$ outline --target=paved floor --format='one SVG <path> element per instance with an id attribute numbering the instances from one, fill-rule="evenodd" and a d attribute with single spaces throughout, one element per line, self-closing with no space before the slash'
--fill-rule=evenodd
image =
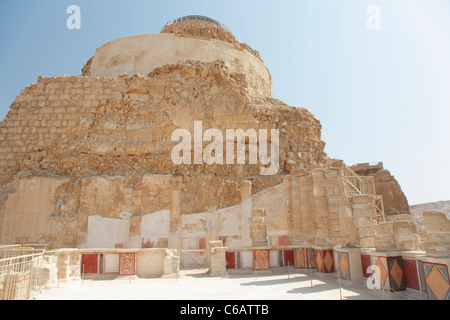
<path id="1" fill-rule="evenodd" d="M 177 300 L 334 300 L 345 299 L 376 300 L 427 299 L 422 295 L 412 292 L 394 293 L 382 292 L 378 290 L 369 290 L 362 283 L 358 285 L 341 282 L 341 290 L 335 274 L 313 274 L 312 278 L 308 273 L 290 273 L 283 271 L 263 274 L 235 274 L 222 278 L 212 278 L 201 272 L 185 272 L 178 278 L 162 279 L 130 279 L 126 277 L 120 277 L 113 279 L 85 279 L 82 284 L 44 290 L 36 299 L 43 300 Z"/>

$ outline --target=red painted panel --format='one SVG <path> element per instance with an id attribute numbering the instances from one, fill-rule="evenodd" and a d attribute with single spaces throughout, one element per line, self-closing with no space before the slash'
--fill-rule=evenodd
<path id="1" fill-rule="evenodd" d="M 201 250 L 205 250 L 206 248 L 206 238 L 199 238 L 199 249 Z"/>
<path id="2" fill-rule="evenodd" d="M 402 266 L 404 279 L 406 287 L 409 288 L 416 290 L 420 290 L 419 280 L 418 276 L 418 272 L 416 264 L 416 260 L 406 259 L 402 259 Z"/>
<path id="3" fill-rule="evenodd" d="M 365 277 L 369 277 L 373 274 L 367 272 L 368 267 L 371 265 L 371 259 L 370 255 L 367 255 L 361 254 L 361 258 L 362 268 L 363 276 Z"/>
<path id="4" fill-rule="evenodd" d="M 290 240 L 289 236 L 279 236 L 278 239 L 278 244 L 281 245 L 290 245 Z"/>
<path id="5" fill-rule="evenodd" d="M 127 243 L 125 242 L 121 242 L 123 243 L 119 243 L 115 244 L 115 248 L 118 249 L 126 249 L 127 247 Z"/>
<path id="6" fill-rule="evenodd" d="M 168 248 L 168 238 L 160 238 L 159 241 L 159 248 Z"/>
<path id="7" fill-rule="evenodd" d="M 199 238 L 199 250 L 206 250 L 206 238 Z M 199 252 L 199 255 L 202 256 L 204 255 L 204 252 Z"/>
<path id="8" fill-rule="evenodd" d="M 294 254 L 294 250 L 284 250 L 284 264 L 285 266 L 289 266 L 293 267 L 295 264 Z"/>
<path id="9" fill-rule="evenodd" d="M 151 240 L 146 240 L 142 239 L 142 243 L 141 247 L 144 249 L 153 247 L 151 245 Z"/>
<path id="10" fill-rule="evenodd" d="M 85 271 L 83 272 L 86 274 L 97 274 L 98 266 L 98 254 L 82 254 L 81 272 Z"/>
<path id="11" fill-rule="evenodd" d="M 227 261 L 226 269 L 236 269 L 236 257 L 235 252 L 226 252 L 226 263 Z"/>

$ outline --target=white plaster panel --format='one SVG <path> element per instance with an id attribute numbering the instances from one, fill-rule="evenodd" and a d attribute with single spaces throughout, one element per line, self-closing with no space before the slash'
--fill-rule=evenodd
<path id="1" fill-rule="evenodd" d="M 130 225 L 130 221 L 127 219 L 122 219 L 106 218 L 99 216 L 89 216 L 88 221 L 88 241 L 87 248 L 115 248 L 115 244 L 126 242 L 128 241 Z"/>

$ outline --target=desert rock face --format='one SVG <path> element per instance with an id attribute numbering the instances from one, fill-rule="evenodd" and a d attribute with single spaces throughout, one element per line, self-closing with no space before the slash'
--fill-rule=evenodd
<path id="1" fill-rule="evenodd" d="M 375 165 L 371 165 L 367 163 L 365 164 L 358 164 L 351 167 L 359 176 L 373 176 L 374 178 L 376 193 L 383 196 L 384 209 L 386 215 L 406 214 L 410 214 L 409 205 L 406 197 L 403 192 L 399 183 L 389 171 L 384 168 L 383 163 L 379 163 Z"/>

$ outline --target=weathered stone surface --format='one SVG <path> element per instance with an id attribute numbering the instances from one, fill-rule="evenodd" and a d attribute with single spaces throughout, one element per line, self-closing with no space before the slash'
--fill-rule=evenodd
<path id="1" fill-rule="evenodd" d="M 427 234 L 426 252 L 428 256 L 446 257 L 450 257 L 450 220 L 447 218 L 445 213 L 441 211 L 427 211 L 423 213 L 425 226 Z"/>
<path id="2" fill-rule="evenodd" d="M 362 176 L 374 176 L 376 195 L 382 195 L 385 213 L 386 216 L 398 214 L 410 214 L 409 205 L 406 197 L 403 192 L 399 183 L 389 171 L 385 169 L 382 162 L 372 165 L 367 163 L 354 165 L 350 167 L 359 175 Z"/>
<path id="3" fill-rule="evenodd" d="M 391 221 L 380 223 L 375 226 L 375 246 L 377 250 L 384 251 L 393 251 L 397 250 L 416 251 L 421 250 L 421 243 L 419 233 L 419 228 L 417 223 L 411 220 L 400 220 L 396 221 Z"/>
<path id="4" fill-rule="evenodd" d="M 0 162 L 2 169 L 1 181 L 4 186 L 4 202 L 7 198 L 7 184 L 12 182 L 15 174 L 34 176 L 54 175 L 65 179 L 55 192 L 55 216 L 64 219 L 79 219 L 79 236 L 86 232 L 87 215 L 94 214 L 117 219 L 125 211 L 133 215 L 150 206 L 167 207 L 163 204 L 168 198 L 156 190 L 149 190 L 141 178 L 149 174 L 182 176 L 181 213 L 199 212 L 211 207 L 224 208 L 241 202 L 240 181 L 252 180 L 252 194 L 282 182 L 282 176 L 288 171 L 286 154 L 291 151 L 302 151 L 305 157 L 292 159 L 294 167 L 327 161 L 323 151 L 324 142 L 320 141 L 320 124 L 306 110 L 289 107 L 274 99 L 251 99 L 246 95 L 239 78 L 229 74 L 226 67 L 220 62 L 206 64 L 185 62 L 175 66 L 167 66 L 155 71 L 149 76 L 113 78 L 71 77 L 40 78 L 39 82 L 26 89 L 13 105 L 2 126 L 5 139 L 0 142 L 0 159 L 10 159 Z M 170 153 L 175 144 L 170 142 L 170 134 L 177 128 L 191 128 L 194 120 L 203 120 L 204 125 L 226 129 L 228 124 L 244 128 L 279 128 L 285 133 L 280 136 L 281 167 L 278 175 L 264 177 L 259 175 L 259 166 L 220 166 L 188 165 L 176 166 L 171 162 Z M 160 199 L 135 196 L 140 192 L 161 195 Z M 110 179 L 120 182 L 120 186 L 104 185 Z M 190 118 L 178 115 L 192 108 Z M 205 78 L 199 76 L 206 70 L 209 75 Z M 182 89 L 178 87 L 175 79 L 183 84 Z M 101 185 L 95 185 L 96 181 L 103 181 Z M 18 129 L 29 134 L 17 133 Z"/>
<path id="5" fill-rule="evenodd" d="M 223 247 L 223 242 L 219 240 L 219 241 L 215 240 L 209 242 L 209 247 L 211 248 L 209 253 L 210 257 L 210 267 L 208 271 L 211 277 L 222 277 L 228 275 L 226 268 L 226 249 L 227 248 Z"/>
<path id="6" fill-rule="evenodd" d="M 342 160 L 330 160 L 324 151 L 320 123 L 307 109 L 291 107 L 273 98 L 270 74 L 256 52 L 235 39 L 229 32 L 217 25 L 198 20 L 167 26 L 161 34 L 123 38 L 101 47 L 83 70 L 83 76 L 40 77 L 17 97 L 4 121 L 0 123 L 0 241 L 5 242 L 43 242 L 52 247 L 107 248 L 157 248 L 158 270 L 173 275 L 180 261 L 165 248 L 176 249 L 188 264 L 198 266 L 210 265 L 213 274 L 224 274 L 226 248 L 219 247 L 211 240 L 222 239 L 227 247 L 275 245 L 282 242 L 291 244 L 360 247 L 373 247 L 377 236 L 375 198 L 367 195 L 346 196 L 343 184 Z M 172 151 L 180 142 L 171 137 L 175 130 L 183 129 L 189 133 L 192 147 L 196 139 L 194 122 L 201 123 L 200 136 L 208 129 L 215 129 L 225 137 L 227 129 L 258 130 L 279 130 L 278 171 L 272 175 L 264 175 L 269 169 L 259 164 L 250 164 L 250 154 L 245 155 L 245 164 L 225 164 L 225 153 L 221 160 L 218 148 L 213 153 L 219 163 L 194 162 L 197 151 L 211 152 L 209 143 L 202 141 L 184 154 L 190 161 L 177 165 L 172 158 Z M 247 151 L 260 144 L 247 137 L 242 143 Z M 159 50 L 143 50 L 155 43 L 169 45 Z M 268 136 L 268 149 L 275 143 L 276 137 Z M 390 234 L 377 233 L 386 239 L 396 232 L 395 227 Z M 403 244 L 413 240 L 405 236 L 398 241 Z M 189 54 L 196 59 L 180 59 Z M 233 151 L 239 144 L 233 140 Z M 226 138 L 221 144 L 226 149 Z"/>
<path id="7" fill-rule="evenodd" d="M 268 244 L 267 235 L 267 229 L 265 223 L 266 211 L 263 209 L 256 209 L 252 211 L 252 216 L 250 220 L 250 236 L 252 240 L 252 246 L 265 246 Z"/>
<path id="8" fill-rule="evenodd" d="M 177 36 L 197 38 L 214 39 L 224 41 L 233 44 L 237 48 L 242 50 L 246 50 L 255 56 L 260 59 L 260 55 L 258 51 L 251 49 L 247 44 L 238 42 L 232 33 L 220 26 L 216 24 L 207 21 L 197 20 L 191 20 L 187 21 L 184 21 L 166 26 L 160 33 L 169 33 L 176 34 Z"/>

